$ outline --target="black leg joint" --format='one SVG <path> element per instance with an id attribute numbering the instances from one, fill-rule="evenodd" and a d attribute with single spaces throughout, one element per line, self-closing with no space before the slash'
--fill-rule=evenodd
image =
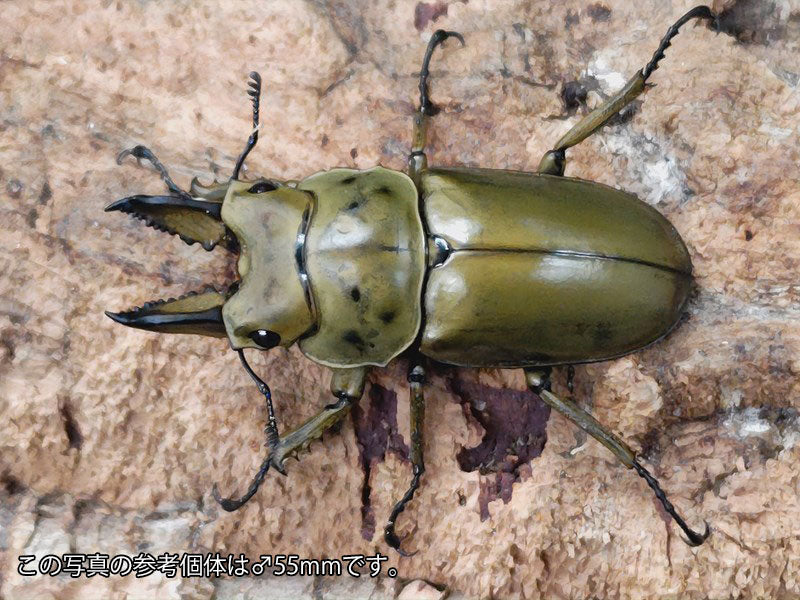
<path id="1" fill-rule="evenodd" d="M 411 383 L 415 383 L 424 384 L 426 379 L 424 369 L 419 365 L 414 365 L 410 370 L 407 376 L 407 380 Z"/>
<path id="2" fill-rule="evenodd" d="M 358 400 L 358 399 L 348 395 L 344 392 L 340 392 L 336 395 L 337 397 L 337 401 L 329 404 L 324 407 L 327 411 L 328 410 L 340 409 Z"/>
<path id="3" fill-rule="evenodd" d="M 551 367 L 542 367 L 536 371 L 536 375 L 538 375 L 538 380 L 529 385 L 531 391 L 537 394 L 544 390 L 551 391 L 551 386 L 550 375 L 552 371 Z"/>
<path id="4" fill-rule="evenodd" d="M 574 380 L 575 370 L 573 365 L 568 365 L 567 370 L 567 388 L 570 394 L 572 394 L 574 390 Z"/>

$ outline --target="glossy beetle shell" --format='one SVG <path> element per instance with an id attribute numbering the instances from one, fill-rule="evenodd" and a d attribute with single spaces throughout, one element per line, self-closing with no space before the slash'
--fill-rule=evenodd
<path id="1" fill-rule="evenodd" d="M 691 262 L 685 245 L 672 225 L 660 213 L 632 195 L 600 184 L 566 177 L 481 169 L 440 169 L 424 172 L 421 182 L 421 199 L 429 234 L 444 239 L 451 250 L 444 263 L 430 270 L 424 297 L 425 324 L 420 350 L 435 360 L 465 366 L 501 367 L 563 364 L 605 360 L 637 350 L 666 334 L 678 320 L 691 287 Z"/>
<path id="2" fill-rule="evenodd" d="M 438 361 L 462 366 L 503 367 L 569 364 L 604 360 L 632 352 L 665 335 L 678 320 L 691 288 L 691 260 L 682 239 L 666 218 L 631 194 L 592 182 L 565 177 L 485 169 L 433 169 L 422 172 L 418 191 L 407 175 L 379 167 L 368 170 L 337 169 L 313 175 L 296 185 L 253 197 L 237 196 L 245 191 L 234 188 L 223 203 L 222 215 L 241 242 L 240 274 L 243 284 L 222 309 L 233 346 L 253 346 L 246 333 L 261 328 L 279 332 L 284 346 L 296 341 L 310 359 L 330 367 L 384 366 L 419 338 L 421 352 Z"/>
<path id="3" fill-rule="evenodd" d="M 429 234 L 444 238 L 451 250 L 446 262 L 430 271 L 424 297 L 425 327 L 422 336 L 422 352 L 434 359 L 458 365 L 497 367 L 564 364 L 603 360 L 634 351 L 663 336 L 677 322 L 691 286 L 691 262 L 683 241 L 667 219 L 631 194 L 596 183 L 565 177 L 483 169 L 436 169 L 422 174 L 421 197 Z"/>

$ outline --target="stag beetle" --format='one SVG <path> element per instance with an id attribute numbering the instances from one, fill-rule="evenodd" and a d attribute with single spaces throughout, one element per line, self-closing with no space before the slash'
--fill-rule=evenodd
<path id="1" fill-rule="evenodd" d="M 394 528 L 398 517 L 413 496 L 423 474 L 424 358 L 461 367 L 523 368 L 529 388 L 552 408 L 560 411 L 643 477 L 693 546 L 701 544 L 711 532 L 706 522 L 704 534 L 691 530 L 629 446 L 573 401 L 553 394 L 548 377 L 553 367 L 608 360 L 634 352 L 664 337 L 677 323 L 691 290 L 692 266 L 687 248 L 671 223 L 653 208 L 625 191 L 565 176 L 566 150 L 590 136 L 642 93 L 649 78 L 682 25 L 695 18 L 717 23 L 717 16 L 706 6 L 697 6 L 672 24 L 649 62 L 622 89 L 572 127 L 543 157 L 536 173 L 470 168 L 430 168 L 425 152 L 427 126 L 435 110 L 428 91 L 429 65 L 434 50 L 448 38 L 465 39 L 454 31 L 436 30 L 427 47 L 419 77 L 420 104 L 414 115 L 412 145 L 407 174 L 378 166 L 367 170 L 336 168 L 293 183 L 264 178 L 240 180 L 241 165 L 258 140 L 261 77 L 253 71 L 249 88 L 253 109 L 253 130 L 228 182 L 203 186 L 195 178 L 188 193 L 176 185 L 150 150 L 140 145 L 119 154 L 149 160 L 167 185 L 168 196 L 130 196 L 108 205 L 107 211 L 123 211 L 208 250 L 219 244 L 238 254 L 238 281 L 223 293 L 214 289 L 107 315 L 121 324 L 151 331 L 226 337 L 266 400 L 268 454 L 245 494 L 240 499 L 223 499 L 214 485 L 213 495 L 226 511 L 237 510 L 255 494 L 270 468 L 285 474 L 285 461 L 344 417 L 362 395 L 368 368 L 385 366 L 402 352 L 412 357 L 409 371 L 412 481 L 405 495 L 395 504 L 384 531 L 385 542 L 405 556 Z M 268 385 L 252 371 L 244 355 L 244 348 L 268 349 L 296 344 L 309 359 L 332 369 L 331 389 L 336 401 L 290 432 L 280 435 Z"/>

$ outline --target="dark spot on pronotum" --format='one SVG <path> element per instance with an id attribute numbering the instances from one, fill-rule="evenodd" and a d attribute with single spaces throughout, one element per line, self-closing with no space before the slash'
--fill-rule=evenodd
<path id="1" fill-rule="evenodd" d="M 395 316 L 395 312 L 393 311 L 383 311 L 379 316 L 380 319 L 383 323 L 388 324 L 392 322 L 394 320 Z"/>
<path id="2" fill-rule="evenodd" d="M 380 187 L 375 189 L 373 193 L 379 194 L 392 195 L 392 193 L 391 189 L 387 186 L 382 186 Z"/>
<path id="3" fill-rule="evenodd" d="M 363 352 L 365 348 L 365 343 L 357 331 L 353 330 L 349 330 L 344 334 L 343 339 L 348 343 L 356 347 L 359 352 Z"/>
<path id="4" fill-rule="evenodd" d="M 357 302 L 360 300 L 361 296 L 360 291 L 358 287 L 354 287 L 353 289 L 352 287 L 350 294 L 353 301 Z"/>
<path id="5" fill-rule="evenodd" d="M 59 409 L 64 429 L 68 442 L 70 448 L 81 449 L 83 438 L 80 432 L 76 421 L 72 413 L 72 410 L 66 399 L 60 403 Z"/>
<path id="6" fill-rule="evenodd" d="M 341 182 L 343 184 L 352 184 L 354 181 L 355 183 L 356 177 L 354 176 L 349 176 L 349 177 L 342 179 Z"/>
<path id="7" fill-rule="evenodd" d="M 31 208 L 28 212 L 26 219 L 27 224 L 30 228 L 34 228 L 36 221 L 38 217 L 38 214 L 35 208 Z"/>
<path id="8" fill-rule="evenodd" d="M 323 148 L 328 144 L 329 140 L 327 134 L 323 134 L 321 139 L 320 146 Z"/>
<path id="9" fill-rule="evenodd" d="M 588 7 L 587 12 L 590 18 L 595 22 L 600 22 L 609 20 L 611 14 L 611 10 L 603 4 L 597 3 Z"/>
<path id="10" fill-rule="evenodd" d="M 360 204 L 356 201 L 352 201 L 347 207 L 347 210 L 352 210 L 356 209 L 359 205 Z"/>
<path id="11" fill-rule="evenodd" d="M 358 156 L 358 152 L 356 148 L 352 148 L 350 151 L 350 155 L 352 159 L 354 159 Z"/>
<path id="12" fill-rule="evenodd" d="M 751 230 L 747 229 L 746 231 L 745 229 L 745 240 L 748 241 L 752 240 L 754 236 L 753 232 Z"/>

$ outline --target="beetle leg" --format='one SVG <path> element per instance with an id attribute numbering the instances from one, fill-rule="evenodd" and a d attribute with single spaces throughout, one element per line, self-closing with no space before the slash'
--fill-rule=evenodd
<path id="1" fill-rule="evenodd" d="M 425 154 L 425 148 L 427 136 L 427 130 L 429 118 L 438 112 L 434 104 L 430 101 L 428 88 L 429 66 L 433 51 L 449 37 L 454 37 L 460 41 L 463 47 L 465 42 L 462 35 L 453 31 L 446 31 L 441 29 L 434 32 L 427 47 L 420 73 L 419 87 L 420 95 L 420 105 L 414 116 L 412 138 L 412 148 L 408 160 L 409 176 L 418 184 L 419 174 L 427 168 L 427 158 Z"/>
<path id="2" fill-rule="evenodd" d="M 246 369 L 267 399 L 269 416 L 266 430 L 269 453 L 262 463 L 245 494 L 237 499 L 221 497 L 215 483 L 212 489 L 212 495 L 223 509 L 230 512 L 236 510 L 246 503 L 257 491 L 271 466 L 285 476 L 285 461 L 291 456 L 308 447 L 312 441 L 321 438 L 324 432 L 342 420 L 349 412 L 353 404 L 358 401 L 363 393 L 367 369 L 363 367 L 348 369 L 335 369 L 331 382 L 331 391 L 337 397 L 337 401 L 324 407 L 321 411 L 281 438 L 278 434 L 268 386 L 253 372 L 242 357 Z"/>
<path id="3" fill-rule="evenodd" d="M 586 432 L 581 429 L 576 430 L 574 435 L 575 439 L 575 445 L 571 448 L 561 453 L 561 456 L 568 459 L 573 459 L 575 455 L 586 444 Z M 567 373 L 566 386 L 570 396 L 573 397 L 575 369 L 573 365 L 567 365 Z"/>
<path id="4" fill-rule="evenodd" d="M 566 163 L 565 151 L 581 142 L 598 130 L 646 89 L 645 84 L 652 72 L 658 67 L 658 63 L 664 56 L 664 51 L 670 46 L 672 38 L 678 34 L 680 27 L 693 18 L 713 20 L 716 24 L 719 18 L 708 6 L 697 6 L 686 13 L 669 28 L 649 63 L 629 80 L 624 87 L 572 127 L 542 158 L 538 169 L 539 173 L 563 176 Z"/>
<path id="5" fill-rule="evenodd" d="M 411 426 L 411 460 L 413 477 L 409 487 L 401 499 L 395 505 L 391 513 L 384 530 L 384 538 L 387 544 L 403 556 L 411 556 L 417 552 L 408 553 L 400 548 L 401 540 L 395 533 L 395 523 L 397 518 L 411 500 L 419 486 L 421 477 L 425 471 L 423 457 L 424 398 L 422 389 L 425 379 L 425 372 L 421 365 L 415 365 L 410 371 L 408 377 L 410 388 L 411 404 L 410 408 Z"/>
<path id="6" fill-rule="evenodd" d="M 574 365 L 567 365 L 567 381 L 566 385 L 567 385 L 568 392 L 572 395 L 574 388 L 574 382 L 575 370 Z"/>
<path id="7" fill-rule="evenodd" d="M 264 395 L 267 406 L 268 414 L 268 421 L 265 429 L 265 433 L 267 437 L 267 445 L 272 452 L 277 445 L 279 438 L 277 423 L 274 412 L 270 388 L 251 368 L 245 357 L 243 349 L 237 351 L 241 362 L 246 371 L 256 384 L 261 394 Z"/>
<path id="8" fill-rule="evenodd" d="M 146 160 L 152 164 L 154 168 L 159 174 L 169 190 L 172 193 L 182 197 L 188 198 L 189 194 L 176 185 L 170 176 L 166 168 L 156 157 L 150 149 L 142 145 L 138 145 L 134 147 L 123 151 L 118 155 L 116 160 L 117 164 L 121 164 L 125 157 L 132 154 L 140 163 L 142 159 Z"/>
<path id="9" fill-rule="evenodd" d="M 565 400 L 557 396 L 550 391 L 549 368 L 541 369 L 532 369 L 525 369 L 526 380 L 530 389 L 552 408 L 556 409 L 610 450 L 626 467 L 634 469 L 648 484 L 666 511 L 675 521 L 687 536 L 688 540 L 684 540 L 691 546 L 697 546 L 703 543 L 711 533 L 708 523 L 705 524 L 705 532 L 701 534 L 691 529 L 677 512 L 656 480 L 638 460 L 634 452 L 627 444 L 597 421 L 594 417 L 583 409 L 570 399 Z"/>

